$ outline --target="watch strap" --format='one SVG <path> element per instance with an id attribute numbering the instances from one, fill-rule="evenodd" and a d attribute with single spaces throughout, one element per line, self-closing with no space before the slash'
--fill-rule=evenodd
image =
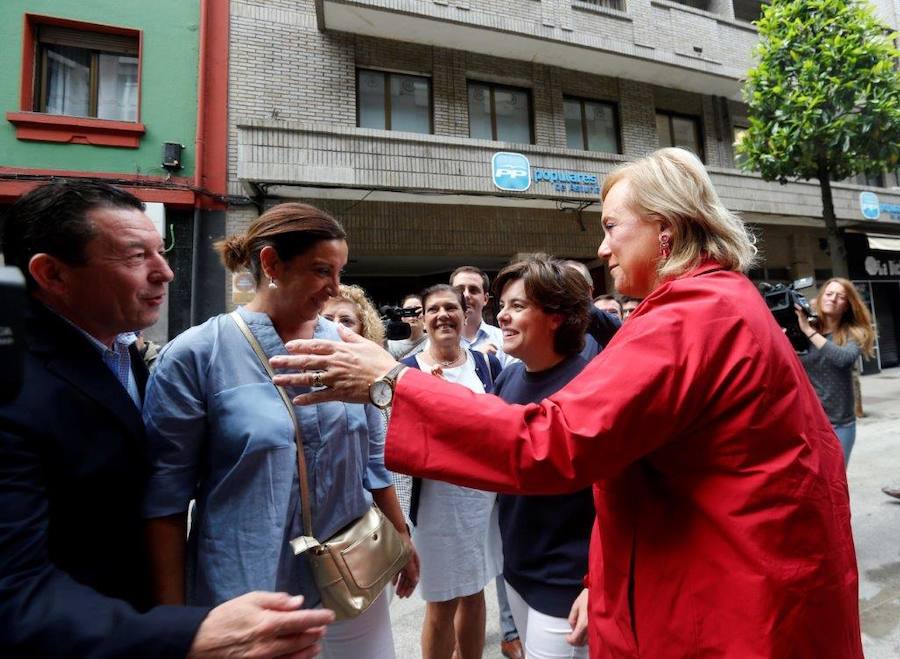
<path id="1" fill-rule="evenodd" d="M 403 363 L 399 363 L 393 367 L 386 375 L 378 379 L 388 382 L 392 389 L 394 389 L 400 372 L 406 367 Z"/>

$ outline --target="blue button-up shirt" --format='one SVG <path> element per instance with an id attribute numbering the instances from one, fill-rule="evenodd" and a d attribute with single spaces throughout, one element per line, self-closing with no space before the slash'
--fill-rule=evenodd
<path id="1" fill-rule="evenodd" d="M 145 516 L 158 517 L 184 513 L 192 497 L 197 501 L 188 550 L 187 603 L 212 606 L 252 590 L 281 591 L 305 594 L 308 606 L 320 601 L 305 559 L 294 555 L 288 541 L 304 533 L 300 513 L 294 425 L 268 374 L 240 330 L 226 314 L 184 332 L 162 351 L 148 383 L 144 412 L 152 468 L 145 503 Z M 384 468 L 384 422 L 381 412 L 369 405 L 331 402 L 293 408 L 303 436 L 315 536 L 323 541 L 360 516 L 373 504 L 369 490 L 391 486 L 390 473 Z M 240 313 L 268 356 L 288 354 L 268 315 L 240 309 Z M 320 318 L 314 337 L 339 340 L 335 324 Z M 291 398 L 308 389 L 287 389 Z"/>
<path id="2" fill-rule="evenodd" d="M 54 311 L 59 316 L 86 338 L 91 345 L 98 351 L 105 365 L 109 368 L 126 390 L 139 410 L 142 404 L 140 392 L 132 369 L 131 356 L 129 350 L 130 346 L 137 340 L 137 335 L 133 332 L 127 332 L 116 335 L 111 348 L 100 341 L 71 321 Z"/>

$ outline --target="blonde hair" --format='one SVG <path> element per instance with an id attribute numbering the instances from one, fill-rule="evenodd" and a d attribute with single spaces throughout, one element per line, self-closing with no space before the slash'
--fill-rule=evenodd
<path id="1" fill-rule="evenodd" d="M 658 273 L 661 280 L 680 276 L 698 266 L 704 259 L 712 259 L 729 270 L 744 272 L 752 267 L 757 257 L 756 238 L 739 217 L 727 209 L 719 198 L 701 161 L 689 151 L 679 148 L 661 149 L 642 159 L 620 166 L 605 179 L 601 194 L 603 200 L 615 184 L 626 180 L 630 185 L 630 206 L 645 221 L 666 220 L 672 227 L 671 255 L 659 264 Z"/>
<path id="2" fill-rule="evenodd" d="M 339 295 L 331 297 L 331 301 L 343 301 L 354 305 L 361 323 L 361 336 L 381 345 L 383 344 L 385 336 L 384 326 L 375 307 L 361 287 L 354 285 L 339 284 Z"/>
<path id="3" fill-rule="evenodd" d="M 843 288 L 847 298 L 848 306 L 833 333 L 833 340 L 838 345 L 845 345 L 848 340 L 853 340 L 859 345 L 862 353 L 869 358 L 873 357 L 875 333 L 872 328 L 871 317 L 856 288 L 850 281 L 844 278 L 835 277 L 826 281 L 820 289 L 816 301 L 816 309 L 821 310 L 822 300 L 826 288 L 832 283 L 838 283 Z"/>

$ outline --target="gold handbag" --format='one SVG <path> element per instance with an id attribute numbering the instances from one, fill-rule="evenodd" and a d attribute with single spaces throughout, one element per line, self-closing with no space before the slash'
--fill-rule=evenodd
<path id="1" fill-rule="evenodd" d="M 283 387 L 276 386 L 293 422 L 295 433 L 302 517 L 305 534 L 289 542 L 296 556 L 307 552 L 307 558 L 324 607 L 334 610 L 337 620 L 354 618 L 362 613 L 376 600 L 396 574 L 404 567 L 410 556 L 409 549 L 393 525 L 374 504 L 364 515 L 339 531 L 322 544 L 313 535 L 307 474 L 301 434 L 293 405 Z M 252 347 L 269 375 L 274 376 L 265 353 L 240 315 L 235 310 L 230 315 Z"/>

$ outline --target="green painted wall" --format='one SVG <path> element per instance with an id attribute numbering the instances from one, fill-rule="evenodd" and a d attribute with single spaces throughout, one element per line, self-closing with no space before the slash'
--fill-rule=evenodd
<path id="1" fill-rule="evenodd" d="M 184 143 L 183 169 L 175 175 L 191 176 L 194 168 L 194 143 L 196 128 L 199 39 L 199 0 L 1 0 L 0 5 L 0 42 L 3 54 L 0 74 L 0 166 L 163 176 L 166 172 L 160 168 L 162 144 L 168 141 Z M 21 53 L 25 13 L 53 16 L 143 30 L 140 118 L 146 129 L 138 149 L 24 141 L 16 140 L 14 127 L 6 118 L 7 111 L 20 111 Z"/>

